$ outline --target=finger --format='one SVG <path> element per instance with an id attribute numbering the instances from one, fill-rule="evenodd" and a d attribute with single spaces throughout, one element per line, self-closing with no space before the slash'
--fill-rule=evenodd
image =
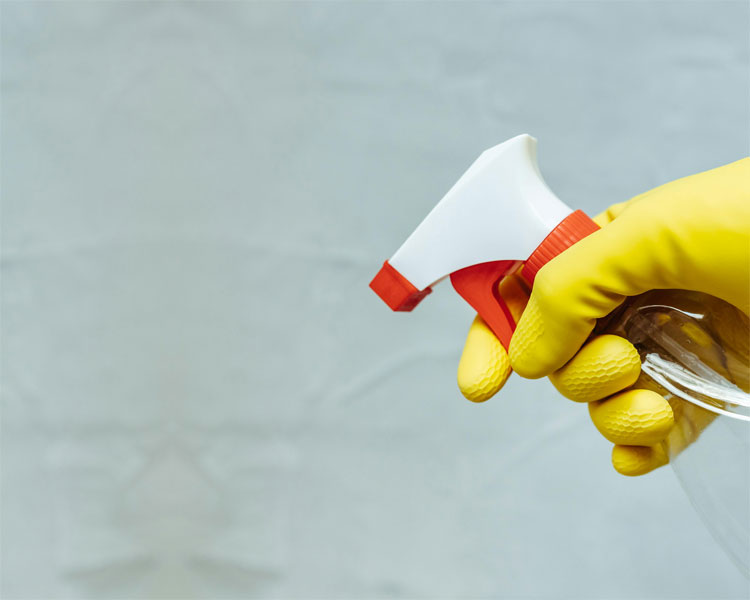
<path id="1" fill-rule="evenodd" d="M 583 239 L 553 259 L 539 271 L 536 277 L 529 302 L 518 324 L 510 343 L 509 354 L 513 368 L 524 377 L 537 378 L 547 375 L 560 368 L 573 357 L 589 336 L 597 320 L 607 315 L 629 295 L 635 295 L 650 288 L 650 284 L 641 285 L 631 277 L 623 277 L 621 249 L 632 245 L 632 233 L 628 230 L 618 235 L 618 227 L 624 217 Z"/>
<path id="2" fill-rule="evenodd" d="M 668 464 L 669 458 L 663 444 L 658 444 L 653 446 L 639 446 L 615 445 L 612 452 L 612 462 L 613 466 L 618 473 L 628 476 L 638 476 L 646 474 L 659 467 Z"/>
<path id="3" fill-rule="evenodd" d="M 469 330 L 463 352 L 458 366 L 457 379 L 460 391 L 467 399 L 476 402 L 484 402 L 497 393 L 504 385 L 511 373 L 510 362 L 506 351 L 500 342 L 482 319 L 477 314 Z"/>
<path id="4" fill-rule="evenodd" d="M 468 399 L 475 402 L 483 402 L 490 398 L 502 388 L 511 373 L 510 363 L 505 349 L 482 319 L 477 316 L 470 328 L 459 365 L 457 377 L 460 391 Z M 523 280 L 518 275 L 510 275 L 499 282 L 497 291 L 502 297 L 515 320 L 519 319 L 528 301 L 529 289 Z"/>
<path id="5" fill-rule="evenodd" d="M 637 350 L 627 339 L 618 336 L 609 334 L 598 336 L 587 342 L 575 356 L 560 369 L 550 375 L 549 379 L 562 395 L 577 402 L 590 402 L 605 398 L 634 384 L 640 374 L 640 360 Z"/>
<path id="6" fill-rule="evenodd" d="M 499 282 L 497 290 L 499 294 L 505 302 L 515 322 L 518 322 L 526 307 L 529 299 L 530 290 L 526 282 L 517 273 L 504 278 Z"/>
<path id="7" fill-rule="evenodd" d="M 615 444 L 633 446 L 649 446 L 663 441 L 674 424 L 674 415 L 669 402 L 656 392 L 643 389 L 636 389 L 623 392 L 607 399 L 589 403 L 590 416 L 595 426 L 604 437 Z"/>

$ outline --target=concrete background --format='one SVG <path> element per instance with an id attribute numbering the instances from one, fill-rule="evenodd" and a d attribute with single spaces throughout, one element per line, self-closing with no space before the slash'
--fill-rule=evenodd
<path id="1" fill-rule="evenodd" d="M 609 445 L 593 430 L 585 409 L 561 399 L 546 381 L 512 380 L 500 398 L 479 407 L 461 399 L 454 373 L 472 311 L 443 285 L 411 315 L 393 315 L 366 287 L 374 272 L 483 149 L 524 131 L 539 137 L 541 170 L 560 198 L 591 213 L 669 180 L 748 155 L 748 2 L 528 2 L 414 3 L 2 2 L 2 598 L 746 598 L 750 590 L 697 518 L 669 468 L 635 481 L 618 476 L 609 467 Z"/>

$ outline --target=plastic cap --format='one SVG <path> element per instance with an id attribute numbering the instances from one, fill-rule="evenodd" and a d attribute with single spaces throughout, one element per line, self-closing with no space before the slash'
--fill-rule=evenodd
<path id="1" fill-rule="evenodd" d="M 430 286 L 420 291 L 386 261 L 370 283 L 371 288 L 393 311 L 411 311 L 427 295 L 432 291 Z"/>
<path id="2" fill-rule="evenodd" d="M 534 251 L 525 263 L 521 276 L 532 286 L 537 273 L 546 263 L 577 242 L 599 229 L 597 224 L 581 211 L 577 210 L 564 219 L 542 242 Z"/>

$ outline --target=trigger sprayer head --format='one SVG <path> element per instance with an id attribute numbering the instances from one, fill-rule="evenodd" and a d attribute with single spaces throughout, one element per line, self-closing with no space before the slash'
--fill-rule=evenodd
<path id="1" fill-rule="evenodd" d="M 542 179 L 536 160 L 536 140 L 525 133 L 487 150 L 478 158 L 379 271 L 369 286 L 394 310 L 412 310 L 430 291 L 430 286 L 450 274 L 473 265 L 499 260 L 518 261 L 526 259 L 554 228 L 573 211 L 559 200 Z"/>

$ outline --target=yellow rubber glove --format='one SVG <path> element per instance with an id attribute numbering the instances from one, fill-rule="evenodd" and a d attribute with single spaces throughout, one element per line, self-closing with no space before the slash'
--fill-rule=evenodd
<path id="1" fill-rule="evenodd" d="M 470 328 L 458 371 L 458 387 L 470 401 L 486 401 L 502 387 L 513 369 L 527 379 L 548 376 L 564 396 L 588 404 L 591 417 L 599 432 L 615 444 L 612 457 L 614 468 L 625 475 L 640 475 L 668 462 L 666 453 L 661 443 L 674 424 L 675 415 L 668 401 L 639 380 L 640 362 L 636 349 L 625 339 L 611 334 L 588 339 L 598 319 L 606 316 L 627 298 L 654 289 L 692 290 L 716 296 L 748 313 L 750 309 L 750 158 L 663 185 L 624 203 L 615 205 L 594 219 L 603 228 L 584 239 L 545 265 L 537 274 L 529 302 L 524 311 L 524 286 L 519 277 L 505 279 L 500 290 L 515 316 L 521 313 L 508 355 L 478 316 Z M 693 433 L 708 423 L 694 423 Z M 636 389 L 621 392 L 637 382 Z"/>

